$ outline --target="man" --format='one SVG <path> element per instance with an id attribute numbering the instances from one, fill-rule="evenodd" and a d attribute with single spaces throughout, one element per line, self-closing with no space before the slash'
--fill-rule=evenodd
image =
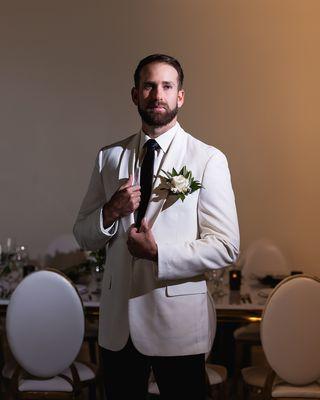
<path id="1" fill-rule="evenodd" d="M 207 292 L 204 271 L 226 266 L 234 262 L 238 254 L 239 238 L 236 210 L 226 158 L 220 151 L 197 140 L 183 130 L 177 121 L 177 113 L 184 103 L 183 72 L 179 62 L 170 56 L 155 54 L 141 60 L 135 72 L 135 85 L 132 91 L 132 100 L 137 107 L 142 121 L 141 131 L 124 140 L 106 147 L 99 152 L 87 194 L 84 199 L 73 232 L 82 248 L 93 250 L 107 246 L 106 260 L 101 299 L 99 329 L 99 342 L 102 350 L 107 396 L 108 400 L 131 398 L 142 399 L 146 397 L 149 373 L 152 368 L 163 399 L 205 399 L 205 353 L 210 351 L 215 331 L 215 315 L 211 297 Z"/>

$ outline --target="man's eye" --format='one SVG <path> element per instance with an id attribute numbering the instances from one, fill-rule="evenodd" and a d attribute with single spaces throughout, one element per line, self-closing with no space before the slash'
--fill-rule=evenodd
<path id="1" fill-rule="evenodd" d="M 170 89 L 173 87 L 170 85 L 164 85 L 164 88 L 166 89 Z"/>
<path id="2" fill-rule="evenodd" d="M 152 85 L 151 84 L 148 84 L 144 85 L 144 88 L 148 90 L 151 90 L 152 89 Z"/>

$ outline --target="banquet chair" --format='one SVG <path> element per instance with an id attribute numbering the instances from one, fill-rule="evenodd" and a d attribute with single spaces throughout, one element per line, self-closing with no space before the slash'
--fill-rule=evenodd
<path id="1" fill-rule="evenodd" d="M 244 253 L 240 257 L 237 264 L 241 269 L 243 278 L 247 281 L 258 278 L 261 278 L 267 275 L 275 275 L 288 276 L 290 273 L 285 256 L 279 248 L 271 239 L 265 238 L 261 238 L 254 241 L 249 245 Z M 233 336 L 235 341 L 235 378 L 237 381 L 240 377 L 240 369 L 246 365 L 250 364 L 251 360 L 251 353 L 253 346 L 257 346 L 261 345 L 260 334 L 260 323 L 256 321 L 235 329 Z"/>
<path id="2" fill-rule="evenodd" d="M 75 287 L 69 279 L 57 270 L 47 269 L 30 274 L 19 284 L 11 296 L 6 315 L 6 334 L 9 348 L 13 355 L 14 359 L 6 364 L 2 374 L 6 382 L 8 398 L 21 399 L 78 399 L 84 388 L 88 388 L 90 399 L 95 399 L 96 387 L 99 376 L 97 368 L 89 363 L 75 361 L 83 342 L 85 321 L 82 301 Z"/>
<path id="3" fill-rule="evenodd" d="M 217 400 L 227 400 L 227 371 L 225 367 L 221 365 L 211 364 L 206 364 L 207 398 Z M 151 374 L 149 382 L 148 391 L 149 394 L 155 396 L 160 396 L 160 392 L 157 384 L 154 378 L 153 374 Z"/>
<path id="4" fill-rule="evenodd" d="M 311 399 L 320 398 L 320 359 L 319 355 L 320 341 L 320 322 L 319 318 L 320 300 L 320 279 L 315 277 L 302 274 L 289 277 L 280 282 L 271 293 L 268 298 L 263 314 L 261 324 L 261 339 L 268 366 L 250 367 L 242 369 L 242 374 L 246 399 L 254 398 L 263 400 L 274 399 Z"/>
<path id="5" fill-rule="evenodd" d="M 228 396 L 227 389 L 227 370 L 224 366 L 220 365 L 212 364 L 211 361 L 210 356 L 212 352 L 211 348 L 205 355 L 206 384 L 207 398 L 217 400 L 227 400 Z M 148 388 L 148 392 L 152 397 L 156 397 L 160 396 L 160 392 L 154 376 L 153 372 L 151 371 Z M 209 318 L 211 322 L 210 324 L 213 328 L 211 333 L 212 337 L 212 342 L 213 344 L 216 331 L 216 325 L 215 321 L 217 320 L 215 307 L 209 309 Z"/>
<path id="6" fill-rule="evenodd" d="M 268 238 L 261 238 L 252 242 L 238 260 L 238 264 L 242 271 L 242 275 L 246 278 L 259 277 L 263 277 L 267 275 L 288 275 L 290 272 L 288 268 L 287 261 L 281 250 L 274 242 L 274 241 Z"/>
<path id="7" fill-rule="evenodd" d="M 79 264 L 86 260 L 86 254 L 80 247 L 78 243 L 77 243 L 73 234 L 61 234 L 52 240 L 49 244 L 46 250 L 46 265 L 50 267 L 54 267 L 58 265 L 63 267 L 67 267 Z M 88 344 L 91 363 L 97 364 L 97 352 L 98 330 L 98 325 L 97 320 L 90 320 L 86 318 L 84 341 Z"/>
<path id="8" fill-rule="evenodd" d="M 227 370 L 224 366 L 210 363 L 208 361 L 209 352 L 206 355 L 206 366 L 205 364 L 206 372 L 206 381 L 207 399 L 222 400 L 227 400 L 228 396 L 227 389 Z M 160 396 L 160 392 L 153 373 L 151 372 L 149 381 L 148 392 L 152 396 L 156 397 Z"/>

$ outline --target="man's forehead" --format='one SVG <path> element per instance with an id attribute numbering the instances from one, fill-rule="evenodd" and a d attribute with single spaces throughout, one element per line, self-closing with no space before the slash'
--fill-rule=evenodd
<path id="1" fill-rule="evenodd" d="M 140 73 L 140 76 L 141 80 L 146 81 L 150 80 L 150 78 L 155 77 L 159 78 L 163 77 L 163 81 L 178 81 L 178 73 L 174 67 L 169 64 L 161 62 L 154 62 L 148 64 L 143 67 Z"/>

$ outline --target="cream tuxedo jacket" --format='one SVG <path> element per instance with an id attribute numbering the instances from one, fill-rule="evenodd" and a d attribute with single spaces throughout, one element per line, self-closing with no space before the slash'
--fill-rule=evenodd
<path id="1" fill-rule="evenodd" d="M 145 216 L 151 225 L 153 234 L 158 246 L 158 262 L 132 258 L 127 248 L 127 230 L 134 221 L 133 214 L 120 219 L 115 234 L 108 236 L 101 232 L 100 225 L 101 208 L 134 170 L 139 146 L 139 133 L 105 148 L 99 152 L 87 193 L 84 199 L 74 227 L 74 233 L 81 247 L 88 250 L 95 250 L 106 246 L 106 263 L 102 287 L 99 326 L 99 344 L 106 349 L 119 350 L 125 346 L 130 332 L 134 345 L 142 354 L 163 356 L 195 354 L 209 352 L 214 338 L 216 321 L 213 301 L 208 293 L 203 273 L 208 270 L 227 266 L 237 259 L 239 244 L 239 234 L 235 202 L 226 157 L 217 149 L 201 142 L 187 133 L 177 123 L 177 131 L 160 167 L 165 171 L 179 170 L 185 165 L 202 184 L 204 188 L 189 194 L 183 202 L 164 190 L 159 190 L 160 179 L 159 175 L 155 178 L 153 190 Z"/>

